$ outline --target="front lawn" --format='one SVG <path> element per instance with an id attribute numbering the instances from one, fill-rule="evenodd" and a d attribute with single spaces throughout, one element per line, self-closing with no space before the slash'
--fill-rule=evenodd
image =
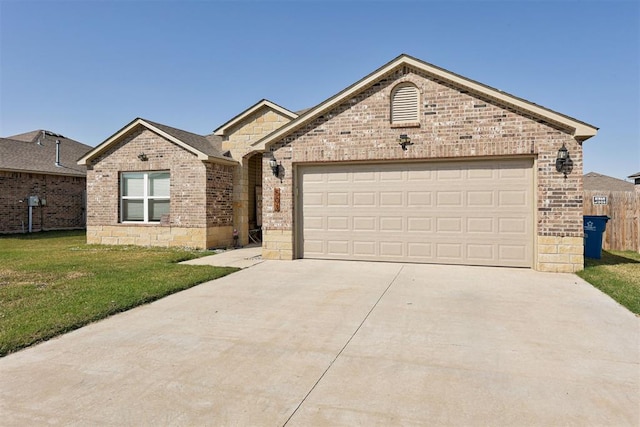
<path id="1" fill-rule="evenodd" d="M 585 258 L 586 262 L 585 269 L 577 274 L 582 278 L 590 283 L 636 314 L 640 314 L 640 254 L 632 251 L 602 251 L 602 259 L 595 259 Z"/>
<path id="2" fill-rule="evenodd" d="M 211 253 L 178 249 L 91 245 L 85 244 L 85 232 L 50 232 L 0 237 L 0 357 L 7 354 L 111 315 L 160 298 L 203 282 L 221 277 L 238 269 L 206 266 L 178 265 L 180 261 L 199 257 Z"/>

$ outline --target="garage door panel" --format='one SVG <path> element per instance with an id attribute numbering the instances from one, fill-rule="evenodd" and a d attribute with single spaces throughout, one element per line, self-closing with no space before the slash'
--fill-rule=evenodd
<path id="1" fill-rule="evenodd" d="M 529 222 L 524 218 L 498 218 L 498 232 L 504 234 L 521 234 L 519 235 L 527 234 L 528 230 L 528 226 Z"/>
<path id="2" fill-rule="evenodd" d="M 528 192 L 521 190 L 508 190 L 506 191 L 500 191 L 498 196 L 499 202 L 499 206 L 503 206 L 507 207 L 512 206 L 519 206 L 524 207 L 528 206 Z"/>
<path id="3" fill-rule="evenodd" d="M 407 194 L 407 199 L 408 207 L 419 207 L 432 206 L 432 193 L 428 191 L 409 191 Z"/>
<path id="4" fill-rule="evenodd" d="M 379 252 L 381 256 L 386 257 L 402 257 L 404 253 L 403 247 L 404 243 L 400 241 L 383 242 L 384 241 L 379 243 L 380 252 Z"/>
<path id="5" fill-rule="evenodd" d="M 458 263 L 462 261 L 462 256 L 463 252 L 461 243 L 436 243 L 436 258 L 451 262 L 456 262 Z"/>
<path id="6" fill-rule="evenodd" d="M 376 247 L 377 243 L 373 240 L 367 241 L 353 240 L 353 252 L 354 256 L 361 257 L 369 257 L 373 258 L 377 255 L 376 251 Z"/>
<path id="7" fill-rule="evenodd" d="M 427 232 L 432 231 L 432 227 L 433 219 L 429 217 L 408 217 L 407 220 L 407 230 L 409 233 L 414 232 Z"/>
<path id="8" fill-rule="evenodd" d="M 469 233 L 487 233 L 491 234 L 495 233 L 495 219 L 490 217 L 488 218 L 482 217 L 480 218 L 476 217 L 467 218 L 467 227 L 466 231 Z"/>
<path id="9" fill-rule="evenodd" d="M 403 194 L 396 192 L 380 192 L 380 207 L 403 207 Z"/>
<path id="10" fill-rule="evenodd" d="M 433 246 L 431 243 L 421 242 L 407 242 L 407 254 L 408 258 L 413 259 L 432 259 L 433 250 Z"/>
<path id="11" fill-rule="evenodd" d="M 342 231 L 347 230 L 351 228 L 349 222 L 349 217 L 345 216 L 331 216 L 327 218 L 327 230 L 332 231 Z"/>
<path id="12" fill-rule="evenodd" d="M 443 218 L 436 218 L 436 232 L 441 233 L 452 233 L 450 232 L 459 233 L 463 232 L 462 222 L 463 224 L 462 218 L 458 217 L 445 217 Z"/>
<path id="13" fill-rule="evenodd" d="M 470 260 L 481 261 L 479 260 L 487 261 L 491 261 L 495 259 L 494 246 L 490 244 L 469 244 L 466 246 L 467 252 L 467 258 Z"/>
<path id="14" fill-rule="evenodd" d="M 353 192 L 353 207 L 372 207 L 376 205 L 376 192 Z"/>
<path id="15" fill-rule="evenodd" d="M 494 191 L 476 191 L 470 190 L 466 192 L 467 196 L 467 207 L 494 207 Z"/>
<path id="16" fill-rule="evenodd" d="M 324 201 L 324 193 L 318 192 L 309 192 L 305 194 L 305 205 L 309 207 L 320 207 L 324 206 L 325 202 Z"/>
<path id="17" fill-rule="evenodd" d="M 379 230 L 383 232 L 387 231 L 396 232 L 400 232 L 404 231 L 403 228 L 403 217 L 381 217 L 379 222 L 380 226 L 379 225 Z"/>
<path id="18" fill-rule="evenodd" d="M 300 167 L 301 238 L 301 257 L 312 258 L 375 260 L 531 267 L 533 257 L 533 189 L 532 160 L 467 162 L 312 166 Z"/>

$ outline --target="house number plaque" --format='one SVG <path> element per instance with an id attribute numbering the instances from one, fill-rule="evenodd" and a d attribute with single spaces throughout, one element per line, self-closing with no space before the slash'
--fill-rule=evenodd
<path id="1" fill-rule="evenodd" d="M 280 212 L 280 188 L 275 188 L 274 191 L 274 212 Z"/>
<path id="2" fill-rule="evenodd" d="M 608 201 L 608 197 L 606 196 L 593 196 L 593 204 L 596 205 L 606 205 Z"/>

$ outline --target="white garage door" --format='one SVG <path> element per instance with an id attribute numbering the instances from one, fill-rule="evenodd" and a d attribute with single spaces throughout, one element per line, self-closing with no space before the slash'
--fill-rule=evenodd
<path id="1" fill-rule="evenodd" d="M 533 258 L 533 183 L 532 160 L 504 160 L 500 161 L 482 161 L 348 165 L 302 166 L 299 171 L 300 187 L 298 203 L 302 207 L 299 243 L 303 258 L 391 261 L 525 267 L 531 267 Z"/>

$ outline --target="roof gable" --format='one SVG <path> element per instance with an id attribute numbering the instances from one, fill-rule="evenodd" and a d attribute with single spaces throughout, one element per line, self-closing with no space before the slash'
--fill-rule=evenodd
<path id="1" fill-rule="evenodd" d="M 214 135 L 222 136 L 231 128 L 244 120 L 261 109 L 270 109 L 292 119 L 296 119 L 299 115 L 265 99 L 263 99 L 234 117 L 216 129 L 214 131 Z"/>
<path id="2" fill-rule="evenodd" d="M 227 163 L 236 163 L 234 160 L 224 155 L 219 148 L 219 144 L 210 138 L 140 118 L 136 118 L 131 122 L 88 153 L 78 161 L 78 164 L 86 164 L 94 158 L 105 151 L 122 137 L 138 126 L 142 126 L 163 137 L 197 156 L 199 160 L 208 161 L 213 161 Z"/>
<path id="3" fill-rule="evenodd" d="M 364 90 L 371 86 L 388 75 L 404 67 L 414 68 L 440 81 L 491 100 L 498 104 L 549 123 L 561 128 L 565 129 L 581 142 L 593 136 L 597 133 L 598 128 L 586 123 L 530 102 L 523 99 L 451 72 L 407 55 L 403 54 L 372 73 L 311 109 L 307 110 L 296 119 L 253 144 L 257 148 L 265 148 L 271 144 L 285 137 Z"/>

